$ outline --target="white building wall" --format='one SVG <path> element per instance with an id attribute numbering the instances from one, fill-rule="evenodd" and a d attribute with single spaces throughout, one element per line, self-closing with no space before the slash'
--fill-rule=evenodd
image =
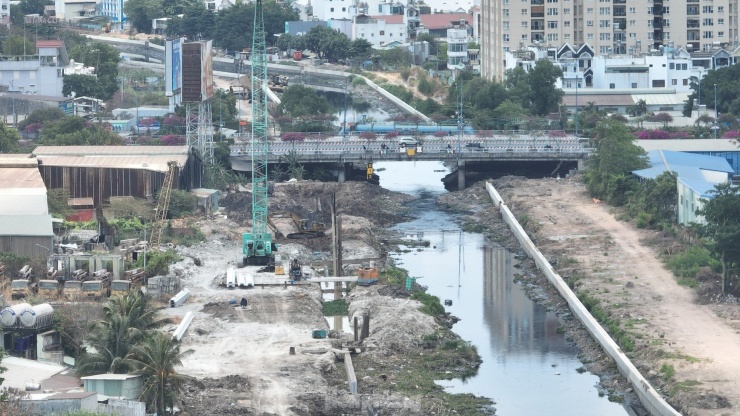
<path id="1" fill-rule="evenodd" d="M 350 0 L 312 0 L 314 18 L 321 20 L 328 20 L 335 19 L 339 20 L 344 19 L 351 19 L 356 15 L 351 12 L 357 10 L 352 8 L 354 2 Z"/>
<path id="2" fill-rule="evenodd" d="M 386 24 L 385 20 L 377 19 L 370 19 L 368 23 L 359 23 L 355 22 L 353 29 L 353 34 L 352 39 L 364 38 L 374 46 L 382 46 L 390 42 L 396 41 L 405 42 L 407 38 L 407 29 L 406 25 L 402 23 L 398 24 Z"/>
<path id="3" fill-rule="evenodd" d="M 462 68 L 468 60 L 467 44 L 469 39 L 467 29 L 447 29 L 448 61 L 448 68 L 457 67 Z"/>

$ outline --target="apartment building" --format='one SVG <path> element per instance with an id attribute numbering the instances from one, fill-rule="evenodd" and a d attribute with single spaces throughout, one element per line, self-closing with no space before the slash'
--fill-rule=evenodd
<path id="1" fill-rule="evenodd" d="M 652 0 L 648 2 L 633 0 L 482 0 L 483 62 L 482 72 L 489 79 L 498 78 L 497 74 L 504 70 L 493 67 L 503 64 L 503 60 L 489 60 L 485 56 L 517 50 L 531 44 L 556 47 L 567 43 L 576 45 L 589 44 L 598 55 L 639 55 L 669 44 L 677 49 L 685 49 L 690 52 L 700 50 L 705 51 L 725 45 L 736 45 L 738 41 L 738 0 Z"/>
<path id="2" fill-rule="evenodd" d="M 404 20 L 404 15 L 369 16 L 365 15 L 359 15 L 354 18 L 353 33 L 351 39 L 363 38 L 376 47 L 383 46 L 388 43 L 397 41 L 404 42 L 408 39 L 408 27 Z"/>
<path id="3" fill-rule="evenodd" d="M 0 0 L 0 24 L 2 24 L 8 26 L 10 25 L 10 0 Z"/>
<path id="4" fill-rule="evenodd" d="M 40 95 L 58 97 L 62 96 L 64 69 L 69 62 L 64 42 L 57 40 L 38 40 L 36 44 L 35 54 L 12 56 L 6 54 L 0 62 L 0 85 L 2 89 L 10 93 Z"/>

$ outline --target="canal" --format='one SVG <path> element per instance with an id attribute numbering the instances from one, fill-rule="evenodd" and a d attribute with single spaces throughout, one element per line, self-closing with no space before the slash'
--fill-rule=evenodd
<path id="1" fill-rule="evenodd" d="M 432 294 L 453 303 L 445 309 L 461 319 L 452 329 L 463 338 L 476 346 L 483 362 L 477 375 L 465 380 L 438 381 L 449 393 L 469 393 L 490 398 L 496 402 L 497 416 L 560 415 L 588 415 L 611 416 L 630 414 L 622 404 L 610 402 L 598 387 L 598 377 L 586 371 L 577 357 L 578 350 L 566 340 L 560 329 L 561 319 L 529 299 L 522 288 L 514 280 L 517 261 L 511 253 L 488 242 L 482 235 L 462 232 L 453 215 L 440 210 L 435 204 L 435 198 L 446 191 L 441 180 L 449 171 L 439 162 L 380 162 L 376 164 L 382 187 L 419 197 L 410 204 L 413 220 L 393 227 L 408 238 L 430 241 L 429 248 L 411 248 L 392 254 L 393 259 Z"/>

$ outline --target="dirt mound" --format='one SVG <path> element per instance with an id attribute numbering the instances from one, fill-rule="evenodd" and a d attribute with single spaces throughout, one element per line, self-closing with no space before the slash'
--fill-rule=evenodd
<path id="1" fill-rule="evenodd" d="M 209 414 L 216 415 L 254 415 L 249 406 L 239 404 L 251 402 L 250 383 L 246 378 L 236 375 L 230 375 L 220 378 L 206 378 L 186 383 L 185 392 L 181 397 L 183 415 L 205 415 Z"/>

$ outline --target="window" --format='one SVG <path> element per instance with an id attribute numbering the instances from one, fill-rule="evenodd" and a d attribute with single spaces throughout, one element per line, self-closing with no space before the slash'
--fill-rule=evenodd
<path id="1" fill-rule="evenodd" d="M 717 32 L 718 36 L 717 37 L 719 38 L 723 38 L 724 36 L 724 31 L 719 31 Z"/>
<path id="2" fill-rule="evenodd" d="M 666 27 L 670 27 L 670 20 L 668 19 L 663 19 L 663 25 L 664 29 Z"/>
<path id="3" fill-rule="evenodd" d="M 592 8 L 587 8 L 587 14 L 592 14 L 594 13 L 594 9 Z"/>
<path id="4" fill-rule="evenodd" d="M 614 83 L 610 83 L 609 86 L 610 89 L 615 89 L 615 85 Z"/>
<path id="5" fill-rule="evenodd" d="M 688 64 L 685 63 L 681 65 L 681 69 L 683 70 L 687 70 L 688 68 Z"/>
<path id="6" fill-rule="evenodd" d="M 636 8 L 634 7 L 630 7 L 629 9 L 629 13 L 631 14 L 635 14 L 636 12 Z"/>
<path id="7" fill-rule="evenodd" d="M 671 81 L 672 85 L 678 85 L 677 80 L 678 79 L 672 79 Z"/>
<path id="8" fill-rule="evenodd" d="M 669 65 L 669 69 L 673 70 L 674 68 L 675 70 L 675 65 L 674 63 L 670 63 Z"/>
<path id="9" fill-rule="evenodd" d="M 718 26 L 719 25 L 724 25 L 724 18 L 721 18 L 717 19 Z"/>
<path id="10" fill-rule="evenodd" d="M 702 37 L 705 39 L 709 39 L 713 38 L 713 32 L 711 31 L 704 31 Z"/>
<path id="11" fill-rule="evenodd" d="M 334 7 L 330 8 L 330 12 L 334 12 L 334 8 L 332 8 Z"/>
<path id="12" fill-rule="evenodd" d="M 503 0 L 503 4 L 509 4 L 509 0 Z"/>
<path id="13" fill-rule="evenodd" d="M 556 16 L 559 14 L 559 10 L 556 8 L 548 8 L 547 11 L 547 15 L 550 16 Z"/>
<path id="14" fill-rule="evenodd" d="M 558 0 L 547 0 L 547 3 L 558 3 Z"/>
<path id="15" fill-rule="evenodd" d="M 503 24 L 503 28 L 504 30 L 508 30 L 510 26 L 509 21 L 504 21 Z"/>
<path id="16" fill-rule="evenodd" d="M 652 15 L 653 13 L 653 7 L 648 7 L 647 13 L 649 14 L 647 15 Z"/>
<path id="17" fill-rule="evenodd" d="M 629 23 L 629 27 L 634 27 L 636 23 L 636 21 L 634 20 L 630 20 Z"/>
<path id="18" fill-rule="evenodd" d="M 723 13 L 724 11 L 724 6 L 718 6 L 717 10 L 719 14 L 720 13 Z"/>
<path id="19" fill-rule="evenodd" d="M 503 41 L 505 42 L 509 42 L 510 40 L 510 35 L 508 34 L 504 34 L 503 37 Z"/>
<path id="20" fill-rule="evenodd" d="M 703 6 L 702 12 L 705 13 L 713 13 L 713 6 Z"/>
<path id="21" fill-rule="evenodd" d="M 343 7 L 342 10 L 344 13 L 346 11 L 346 7 Z"/>
<path id="22" fill-rule="evenodd" d="M 633 89 L 636 89 L 638 85 L 637 83 L 632 83 L 631 86 Z"/>
<path id="23" fill-rule="evenodd" d="M 558 40 L 558 34 L 556 33 L 551 33 L 547 34 L 547 40 L 551 42 L 557 42 Z"/>
<path id="24" fill-rule="evenodd" d="M 653 20 L 648 20 L 647 24 L 648 26 L 648 28 L 652 28 L 653 26 Z"/>
<path id="25" fill-rule="evenodd" d="M 611 33 L 600 33 L 599 35 L 599 39 L 602 41 L 607 41 L 611 40 Z"/>
<path id="26" fill-rule="evenodd" d="M 528 39 L 528 35 L 526 34 L 522 34 L 521 37 L 522 40 L 526 40 Z"/>
<path id="27" fill-rule="evenodd" d="M 509 17 L 509 9 L 503 9 L 503 16 L 505 17 Z"/>
<path id="28" fill-rule="evenodd" d="M 636 33 L 632 32 L 629 33 L 629 38 L 636 38 Z"/>
<path id="29" fill-rule="evenodd" d="M 558 27 L 558 22 L 556 21 L 548 21 L 547 24 L 547 28 L 550 29 L 557 29 Z"/>
<path id="30" fill-rule="evenodd" d="M 653 37 L 654 33 L 652 32 L 648 32 L 648 40 L 653 40 Z"/>
<path id="31" fill-rule="evenodd" d="M 528 9 L 521 9 L 521 15 L 528 15 Z"/>
<path id="32" fill-rule="evenodd" d="M 504 47 L 503 50 L 504 48 L 504 52 L 510 52 L 510 47 Z"/>
<path id="33" fill-rule="evenodd" d="M 385 35 L 385 31 L 380 31 L 379 34 L 380 36 L 384 36 Z"/>
<path id="34" fill-rule="evenodd" d="M 607 7 L 603 7 L 599 8 L 599 14 L 602 15 L 610 15 L 611 13 L 611 8 Z"/>
<path id="35" fill-rule="evenodd" d="M 599 23 L 599 27 L 602 28 L 609 28 L 611 23 L 609 20 L 600 20 Z"/>
<path id="36" fill-rule="evenodd" d="M 564 34 L 564 40 L 569 40 L 571 39 L 571 35 L 569 33 L 565 33 L 567 34 Z"/>
<path id="37" fill-rule="evenodd" d="M 663 7 L 662 12 L 664 14 L 669 14 L 670 12 L 669 7 Z"/>
<path id="38" fill-rule="evenodd" d="M 587 36 L 587 40 L 593 40 L 594 38 L 594 34 L 592 33 L 588 33 Z"/>
<path id="39" fill-rule="evenodd" d="M 705 18 L 704 20 L 703 18 L 703 26 L 713 26 L 713 19 L 709 18 Z"/>
<path id="40" fill-rule="evenodd" d="M 587 27 L 592 27 L 594 26 L 594 22 L 592 20 L 588 20 L 590 21 L 587 21 Z"/>
<path id="41" fill-rule="evenodd" d="M 571 11 L 571 9 L 569 8 L 564 8 L 563 10 L 563 14 L 565 15 L 569 15 Z"/>
<path id="42" fill-rule="evenodd" d="M 523 21 L 522 23 L 521 21 L 521 27 L 526 29 L 527 27 L 528 29 L 528 23 L 527 21 Z"/>
<path id="43" fill-rule="evenodd" d="M 563 26 L 567 28 L 570 28 L 571 26 L 571 22 L 569 21 L 565 21 L 564 23 L 563 21 Z"/>

